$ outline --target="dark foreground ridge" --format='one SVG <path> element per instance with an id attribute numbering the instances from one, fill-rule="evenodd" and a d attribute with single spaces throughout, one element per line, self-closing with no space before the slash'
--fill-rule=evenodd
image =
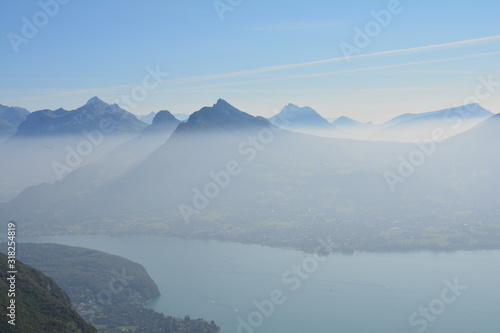
<path id="1" fill-rule="evenodd" d="M 70 299 L 66 293 L 58 286 L 54 280 L 38 270 L 26 265 L 19 261 L 16 262 L 15 297 L 10 298 L 6 297 L 10 288 L 10 283 L 7 279 L 11 275 L 6 273 L 7 261 L 7 256 L 0 252 L 0 292 L 2 296 L 0 298 L 0 306 L 2 310 L 2 318 L 0 321 L 0 332 L 25 333 L 70 332 L 93 333 L 98 331 L 89 324 L 73 310 Z M 10 306 L 10 300 L 15 300 L 15 326 L 7 322 L 12 319 L 6 316 L 8 306 Z"/>

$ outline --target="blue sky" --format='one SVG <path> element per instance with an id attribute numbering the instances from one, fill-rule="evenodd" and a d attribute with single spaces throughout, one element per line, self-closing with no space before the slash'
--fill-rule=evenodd
<path id="1" fill-rule="evenodd" d="M 150 68 L 159 68 L 169 76 L 155 88 L 147 91 L 147 97 L 128 109 L 137 115 L 165 109 L 177 113 L 191 113 L 222 98 L 242 110 L 255 115 L 272 116 L 288 103 L 311 106 L 325 117 L 349 116 L 359 120 L 380 122 L 405 112 L 425 112 L 459 105 L 473 97 L 482 77 L 500 83 L 500 1 L 428 1 L 424 0 L 378 1 L 327 1 L 219 0 L 231 9 L 223 12 L 222 21 L 213 0 L 145 1 L 117 0 L 73 0 L 59 6 L 54 16 L 44 15 L 40 3 L 53 3 L 57 0 L 25 1 L 0 1 L 0 104 L 25 107 L 31 111 L 48 108 L 75 109 L 95 95 L 107 102 L 116 102 L 126 108 L 120 96 L 130 94 L 133 89 L 142 83 Z M 496 113 L 500 113 L 500 87 L 496 87 L 487 98 L 480 98 L 480 104 Z M 25 22 L 35 23 L 38 18 L 38 31 L 13 47 L 12 34 L 24 38 L 23 29 Z M 371 14 L 382 10 L 389 12 L 391 17 L 383 27 Z M 366 45 L 355 43 L 356 29 L 363 31 L 371 29 Z M 341 46 L 347 44 L 358 48 L 348 62 Z"/>

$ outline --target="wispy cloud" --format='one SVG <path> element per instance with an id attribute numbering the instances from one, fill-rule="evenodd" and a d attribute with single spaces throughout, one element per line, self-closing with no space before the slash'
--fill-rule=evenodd
<path id="1" fill-rule="evenodd" d="M 170 80 L 170 82 L 195 82 L 231 78 L 249 75 L 258 74 L 304 67 L 337 62 L 346 62 L 346 57 L 336 57 L 332 58 L 307 62 L 270 66 L 253 69 L 217 74 L 184 78 Z M 494 36 L 478 38 L 446 43 L 436 44 L 416 47 L 403 49 L 397 49 L 359 55 L 351 56 L 350 59 L 355 59 L 375 57 L 422 52 L 433 50 L 452 48 L 487 42 L 496 42 L 500 41 L 500 35 L 496 35 Z"/>
<path id="2" fill-rule="evenodd" d="M 500 35 L 495 35 L 497 36 L 492 36 L 465 40 L 453 42 L 430 45 L 410 48 L 402 49 L 398 49 L 378 52 L 369 54 L 353 56 L 350 57 L 351 59 L 362 58 L 377 56 L 390 55 L 408 53 L 413 53 L 426 51 L 430 50 L 441 49 L 445 49 L 463 46 L 485 42 L 492 41 L 500 41 Z M 329 60 L 336 59 L 333 58 Z"/>
<path id="3" fill-rule="evenodd" d="M 217 83 L 204 85 L 195 85 L 184 87 L 164 89 L 160 89 L 150 92 L 153 95 L 189 91 L 205 91 L 211 89 L 225 87 L 233 87 L 250 84 L 278 81 L 286 81 L 310 78 L 331 76 L 362 72 L 382 70 L 415 66 L 433 63 L 439 63 L 491 56 L 500 55 L 500 51 L 492 52 L 439 59 L 420 61 L 402 63 L 379 66 L 366 67 L 335 71 L 316 73 L 297 75 L 289 75 L 270 78 L 249 80 L 245 80 L 234 82 Z M 31 97 L 24 97 L 24 99 L 39 98 L 39 97 L 50 98 L 68 95 L 85 95 L 98 93 L 105 94 L 116 94 L 128 88 L 133 87 L 133 85 L 121 85 L 89 89 L 41 89 L 29 91 L 29 90 L 14 92 L 20 94 L 25 93 L 35 95 Z M 12 91 L 7 91 L 0 90 L 0 93 L 12 93 Z"/>
<path id="4" fill-rule="evenodd" d="M 232 86 L 276 81 L 300 79 L 317 77 L 321 77 L 338 75 L 358 72 L 362 72 L 380 70 L 412 66 L 434 63 L 438 63 L 483 57 L 498 55 L 500 55 L 500 51 L 496 52 L 493 52 L 468 55 L 457 57 L 411 62 L 379 66 L 367 67 L 344 70 L 307 74 L 282 76 L 278 77 L 262 79 L 248 80 L 236 82 L 230 82 L 217 84 L 213 84 L 201 86 L 194 86 L 174 89 L 160 90 L 155 91 L 154 93 L 160 93 L 180 91 L 191 90 L 215 88 L 215 87 Z"/>
<path id="5" fill-rule="evenodd" d="M 462 83 L 477 82 L 476 78 L 472 79 L 447 81 L 438 83 L 420 85 L 400 86 L 388 86 L 373 88 L 348 88 L 350 89 L 342 88 L 323 87 L 319 88 L 317 87 L 303 88 L 281 88 L 277 87 L 271 90 L 274 92 L 285 93 L 289 94 L 294 93 L 312 93 L 310 92 L 318 93 L 320 92 L 328 94 L 334 93 L 351 93 L 355 94 L 366 93 L 381 92 L 385 93 L 389 91 L 406 91 L 448 89 L 453 85 L 458 85 Z M 233 88 L 235 87 L 226 88 L 222 85 L 215 86 L 194 87 L 187 91 L 191 92 L 194 91 L 204 92 L 211 91 L 209 92 L 228 93 L 269 93 L 269 88 Z M 170 90 L 169 92 L 174 92 L 174 90 Z M 179 92 L 179 90 L 175 90 L 175 92 Z M 165 91 L 159 93 L 165 93 Z"/>
<path id="6" fill-rule="evenodd" d="M 419 61 L 379 66 L 358 68 L 354 68 L 343 70 L 296 75 L 281 75 L 276 77 L 248 80 L 244 80 L 243 77 L 251 75 L 281 71 L 303 67 L 312 66 L 321 64 L 346 61 L 343 57 L 339 57 L 307 62 L 264 67 L 240 71 L 184 78 L 172 79 L 168 81 L 171 86 L 177 83 L 182 84 L 188 84 L 189 86 L 183 87 L 158 90 L 150 93 L 155 94 L 159 94 L 167 92 L 173 92 L 215 88 L 284 80 L 289 80 L 328 76 L 340 75 L 350 73 L 371 71 L 413 66 L 425 64 L 436 63 L 461 60 L 465 59 L 499 55 L 500 52 L 493 52 L 467 55 L 458 57 Z M 465 46 L 488 42 L 496 42 L 500 41 L 500 35 L 493 36 L 417 47 L 384 51 L 350 57 L 351 59 L 398 55 L 399 54 L 405 54 Z M 94 93 L 111 94 L 115 94 L 134 85 L 118 85 L 113 86 L 89 89 L 46 89 L 15 91 L 4 89 L 0 90 L 0 94 L 13 94 L 11 93 L 32 95 L 32 97 L 23 97 L 26 99 L 44 97 L 53 97 L 63 95 L 77 95 Z M 236 82 L 215 83 L 214 81 L 229 78 L 243 79 Z M 210 83 L 203 85 L 189 85 L 189 84 L 204 82 Z"/>

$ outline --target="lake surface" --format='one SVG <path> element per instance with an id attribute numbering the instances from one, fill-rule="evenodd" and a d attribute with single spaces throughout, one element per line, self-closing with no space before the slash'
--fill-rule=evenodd
<path id="1" fill-rule="evenodd" d="M 500 332 L 500 251 L 490 251 L 439 253 L 428 252 L 406 253 L 356 253 L 352 255 L 333 254 L 325 258 L 298 251 L 227 242 L 191 240 L 150 236 L 130 236 L 117 238 L 106 236 L 56 236 L 50 237 L 25 238 L 20 241 L 46 242 L 85 247 L 119 255 L 142 264 L 158 285 L 162 295 L 147 305 L 151 308 L 170 315 L 213 320 L 222 327 L 221 332 L 304 333 L 345 333 L 368 332 L 399 333 L 403 332 L 468 333 Z"/>

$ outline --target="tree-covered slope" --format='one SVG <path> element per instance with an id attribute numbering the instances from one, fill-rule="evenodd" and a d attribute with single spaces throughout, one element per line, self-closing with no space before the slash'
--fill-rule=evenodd
<path id="1" fill-rule="evenodd" d="M 148 274 L 142 265 L 121 257 L 103 252 L 84 248 L 54 244 L 22 243 L 19 247 L 18 257 L 24 262 L 40 270 L 55 280 L 61 288 L 67 292 L 74 303 L 83 295 L 89 291 L 96 296 L 101 294 L 103 298 L 111 294 L 114 302 L 121 302 L 133 297 L 146 301 L 160 295 L 158 287 Z"/>
<path id="2" fill-rule="evenodd" d="M 10 275 L 3 269 L 0 270 L 0 305 L 3 310 L 2 319 L 0 322 L 0 332 L 27 333 L 78 332 L 85 333 L 97 332 L 96 329 L 82 319 L 72 308 L 71 302 L 67 294 L 57 285 L 55 281 L 38 270 L 17 261 L 16 265 L 17 273 L 15 277 L 15 298 L 10 298 L 6 296 L 10 288 L 10 284 L 7 279 Z M 8 323 L 9 318 L 6 315 L 6 309 L 9 304 L 9 299 L 15 299 L 16 318 L 15 316 L 15 326 Z M 0 267 L 7 268 L 7 258 L 5 254 L 0 253 Z"/>

